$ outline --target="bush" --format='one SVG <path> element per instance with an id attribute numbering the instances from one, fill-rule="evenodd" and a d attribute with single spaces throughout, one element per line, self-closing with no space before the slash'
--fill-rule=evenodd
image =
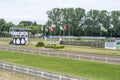
<path id="1" fill-rule="evenodd" d="M 61 49 L 65 47 L 63 46 L 58 46 L 52 45 L 48 45 L 44 47 L 46 48 L 50 48 L 57 49 Z"/>
<path id="2" fill-rule="evenodd" d="M 10 41 L 9 44 L 13 44 L 13 41 Z"/>
<path id="3" fill-rule="evenodd" d="M 42 42 L 38 42 L 36 46 L 37 47 L 43 47 L 44 45 L 44 43 Z"/>

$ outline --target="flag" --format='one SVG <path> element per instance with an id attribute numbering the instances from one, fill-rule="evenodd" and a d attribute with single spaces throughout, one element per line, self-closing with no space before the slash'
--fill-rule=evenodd
<path id="1" fill-rule="evenodd" d="M 110 24 L 109 30 L 110 29 L 112 29 L 114 27 L 113 24 Z"/>
<path id="2" fill-rule="evenodd" d="M 107 29 L 104 27 L 102 25 L 100 30 L 106 32 L 107 32 Z"/>
<path id="3" fill-rule="evenodd" d="M 43 25 L 41 28 L 42 32 L 43 30 Z"/>
<path id="4" fill-rule="evenodd" d="M 64 30 L 67 30 L 67 26 L 64 26 Z"/>
<path id="5" fill-rule="evenodd" d="M 52 27 L 50 27 L 50 32 L 54 32 L 54 28 Z"/>
<path id="6" fill-rule="evenodd" d="M 45 31 L 48 32 L 48 30 L 49 29 L 45 28 Z"/>
<path id="7" fill-rule="evenodd" d="M 52 24 L 51 27 L 55 28 L 55 26 L 56 25 Z"/>
<path id="8" fill-rule="evenodd" d="M 64 30 L 62 26 L 59 27 L 61 28 L 59 29 Z"/>

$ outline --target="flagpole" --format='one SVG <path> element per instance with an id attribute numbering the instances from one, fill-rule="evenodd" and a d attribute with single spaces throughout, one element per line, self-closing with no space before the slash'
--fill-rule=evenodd
<path id="1" fill-rule="evenodd" d="M 102 35 L 102 31 L 100 29 L 100 38 Z"/>
<path id="2" fill-rule="evenodd" d="M 53 40 L 55 43 L 55 30 L 53 33 Z"/>
<path id="3" fill-rule="evenodd" d="M 41 35 L 40 40 L 42 43 L 42 37 Z"/>
<path id="4" fill-rule="evenodd" d="M 60 30 L 60 37 L 61 35 L 61 28 Z"/>
<path id="5" fill-rule="evenodd" d="M 45 42 L 46 40 L 46 30 L 45 32 Z"/>
<path id="6" fill-rule="evenodd" d="M 63 42 L 64 40 L 65 30 L 63 30 Z"/>
<path id="7" fill-rule="evenodd" d="M 51 41 L 51 30 L 50 32 L 50 43 Z"/>
<path id="8" fill-rule="evenodd" d="M 43 25 L 41 31 L 42 29 L 42 34 L 44 37 L 43 27 Z M 41 37 L 41 43 L 42 41 L 42 35 Z"/>
<path id="9" fill-rule="evenodd" d="M 102 35 L 101 26 L 100 29 L 100 38 Z"/>
<path id="10" fill-rule="evenodd" d="M 70 25 L 69 27 L 69 46 L 70 44 Z"/>
<path id="11" fill-rule="evenodd" d="M 73 34 L 73 26 L 71 27 L 72 29 L 72 40 L 73 42 L 73 37 L 74 39 Z"/>
<path id="12" fill-rule="evenodd" d="M 112 26 L 111 28 L 111 39 L 112 37 Z"/>

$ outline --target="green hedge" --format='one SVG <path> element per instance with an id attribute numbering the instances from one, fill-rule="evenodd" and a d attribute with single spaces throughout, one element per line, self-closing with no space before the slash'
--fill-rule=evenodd
<path id="1" fill-rule="evenodd" d="M 44 45 L 44 43 L 42 42 L 38 42 L 36 46 L 37 47 L 43 47 Z"/>
<path id="2" fill-rule="evenodd" d="M 63 46 L 58 46 L 52 45 L 48 45 L 44 47 L 46 48 L 50 48 L 57 49 L 61 49 L 65 47 Z"/>
<path id="3" fill-rule="evenodd" d="M 97 41 L 99 42 L 93 41 L 95 42 L 91 41 L 86 42 L 84 41 L 63 41 L 63 44 L 66 45 L 70 45 L 83 46 L 88 46 L 100 48 L 104 48 L 105 46 L 105 42 L 103 42 Z"/>
<path id="4" fill-rule="evenodd" d="M 9 44 L 13 44 L 13 41 L 10 41 Z"/>

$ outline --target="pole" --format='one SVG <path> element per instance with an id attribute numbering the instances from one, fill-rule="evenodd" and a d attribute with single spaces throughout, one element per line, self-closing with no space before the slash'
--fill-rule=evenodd
<path id="1" fill-rule="evenodd" d="M 64 40 L 65 30 L 63 30 L 63 42 Z"/>
<path id="2" fill-rule="evenodd" d="M 50 32 L 50 43 L 51 41 L 51 30 Z"/>
<path id="3" fill-rule="evenodd" d="M 70 44 L 70 25 L 69 27 L 69 46 Z"/>
<path id="4" fill-rule="evenodd" d="M 112 37 L 112 28 L 111 30 L 111 39 Z"/>
<path id="5" fill-rule="evenodd" d="M 53 41 L 55 42 L 55 30 L 54 30 L 54 32 L 53 32 Z M 55 29 L 55 28 L 54 28 Z"/>
<path id="6" fill-rule="evenodd" d="M 60 30 L 60 37 L 61 35 L 61 28 Z"/>
<path id="7" fill-rule="evenodd" d="M 102 25 L 100 25 L 100 38 L 102 35 L 102 29 L 101 31 Z"/>
<path id="8" fill-rule="evenodd" d="M 100 37 L 102 37 L 102 31 L 100 29 Z"/>
<path id="9" fill-rule="evenodd" d="M 46 40 L 46 30 L 45 32 L 45 42 Z"/>
<path id="10" fill-rule="evenodd" d="M 41 41 L 42 43 L 42 38 L 44 34 L 43 30 L 43 26 L 42 25 L 42 30 Z"/>

